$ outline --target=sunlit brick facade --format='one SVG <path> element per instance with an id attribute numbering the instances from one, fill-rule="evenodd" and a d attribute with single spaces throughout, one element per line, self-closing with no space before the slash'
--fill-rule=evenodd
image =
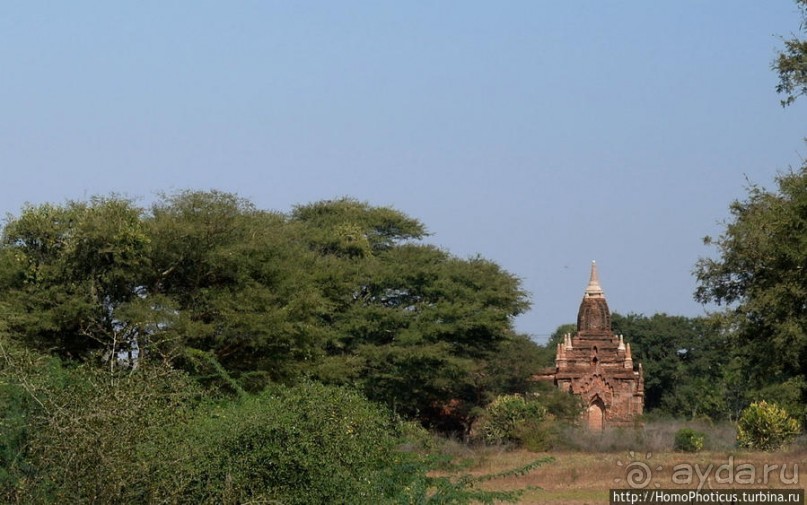
<path id="1" fill-rule="evenodd" d="M 540 380 L 551 380 L 560 389 L 582 397 L 585 407 L 582 418 L 589 428 L 598 430 L 608 427 L 634 425 L 637 417 L 642 414 L 644 401 L 644 382 L 641 364 L 635 366 L 632 358 L 630 344 L 624 342 L 623 337 L 612 332 L 610 312 L 599 279 L 596 263 L 592 263 L 591 276 L 578 312 L 577 331 L 574 335 L 566 334 L 557 346 L 555 367 L 535 377 Z"/>

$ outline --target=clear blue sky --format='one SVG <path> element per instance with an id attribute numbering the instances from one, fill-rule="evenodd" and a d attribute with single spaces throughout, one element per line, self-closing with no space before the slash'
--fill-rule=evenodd
<path id="1" fill-rule="evenodd" d="M 378 205 L 389 205 L 423 221 L 433 235 L 428 239 L 462 257 L 481 254 L 520 277 L 532 297 L 534 309 L 517 320 L 517 327 L 540 342 L 560 324 L 574 321 L 592 258 L 598 261 L 602 283 L 612 311 L 698 315 L 705 310 L 692 300 L 694 262 L 711 251 L 701 244 L 702 236 L 718 233 L 731 200 L 745 196 L 746 179 L 771 187 L 776 173 L 801 164 L 807 127 L 805 100 L 787 109 L 780 108 L 770 65 L 782 36 L 798 31 L 799 16 L 791 0 L 701 1 L 320 1 L 57 2 L 10 0 L 0 14 L 0 212 L 16 214 L 24 203 L 58 202 L 116 191 L 148 202 L 159 191 L 214 188 L 238 193 L 266 209 L 287 211 L 296 204 L 348 195 Z"/>

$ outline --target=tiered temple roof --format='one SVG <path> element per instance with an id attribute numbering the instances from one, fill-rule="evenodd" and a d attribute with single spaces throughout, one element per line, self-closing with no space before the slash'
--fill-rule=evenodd
<path id="1" fill-rule="evenodd" d="M 557 344 L 555 367 L 536 376 L 537 380 L 551 380 L 560 389 L 581 396 L 587 408 L 583 415 L 589 427 L 593 429 L 601 429 L 606 426 L 620 426 L 631 425 L 642 412 L 644 399 L 644 382 L 641 364 L 636 365 L 633 360 L 630 344 L 625 342 L 623 335 L 615 335 L 611 329 L 611 316 L 605 296 L 601 287 L 596 262 L 592 262 L 590 279 L 579 308 L 576 333 L 563 335 L 563 341 Z"/>

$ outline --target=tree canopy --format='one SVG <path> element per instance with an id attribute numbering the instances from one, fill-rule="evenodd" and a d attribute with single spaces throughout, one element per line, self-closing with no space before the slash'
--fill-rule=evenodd
<path id="1" fill-rule="evenodd" d="M 718 254 L 717 258 L 701 258 L 696 267 L 698 286 L 695 296 L 699 301 L 727 305 L 723 327 L 731 329 L 736 341 L 738 356 L 751 379 L 753 387 L 760 388 L 773 384 L 803 384 L 807 369 L 807 256 L 807 165 L 777 177 L 777 190 L 771 192 L 757 185 L 750 186 L 748 197 L 731 205 L 732 218 L 718 238 L 706 237 L 705 242 L 714 246 Z"/>
<path id="2" fill-rule="evenodd" d="M 6 223 L 0 248 L 0 300 L 11 335 L 64 358 L 104 362 L 111 368 L 136 365 L 147 360 L 165 361 L 186 370 L 207 385 L 225 389 L 260 390 L 274 382 L 295 382 L 306 375 L 330 383 L 352 385 L 408 416 L 422 416 L 428 424 L 448 401 L 461 402 L 465 413 L 486 399 L 486 388 L 494 387 L 484 370 L 515 336 L 511 320 L 529 306 L 519 280 L 489 260 L 477 257 L 464 259 L 420 240 L 427 235 L 424 224 L 394 209 L 343 199 L 297 206 L 288 214 L 257 209 L 251 202 L 230 193 L 186 191 L 162 196 L 147 209 L 116 195 L 79 202 L 28 206 Z M 223 370 L 235 383 L 221 380 Z"/>
<path id="3" fill-rule="evenodd" d="M 631 345 L 634 359 L 643 365 L 645 380 L 645 407 L 646 411 L 686 418 L 706 417 L 714 419 L 724 418 L 731 414 L 732 392 L 724 377 L 731 355 L 730 339 L 710 319 L 701 317 L 692 318 L 662 314 L 647 316 L 636 314 L 621 315 L 614 312 L 612 319 L 614 332 L 625 336 Z"/>
<path id="4" fill-rule="evenodd" d="M 372 503 L 451 502 L 514 500 L 518 493 L 475 490 L 473 478 L 431 477 L 431 458 L 399 447 L 425 437 L 420 426 L 467 433 L 480 408 L 500 393 L 524 390 L 537 364 L 523 358 L 540 354 L 540 347 L 513 330 L 513 317 L 529 306 L 518 279 L 480 256 L 464 259 L 422 241 L 426 226 L 399 211 L 346 198 L 298 206 L 288 213 L 262 210 L 239 196 L 217 191 L 184 191 L 161 196 L 148 208 L 116 195 L 60 204 L 29 205 L 7 220 L 0 243 L 0 497 L 16 503 L 111 502 L 233 503 L 280 500 L 286 503 L 341 502 L 359 497 Z"/>
<path id="5" fill-rule="evenodd" d="M 790 38 L 783 39 L 784 49 L 780 51 L 772 66 L 779 76 L 779 83 L 775 89 L 786 97 L 780 101 L 783 106 L 791 105 L 799 96 L 807 94 L 807 41 L 794 35 Z M 801 12 L 800 32 L 807 32 L 807 0 L 794 0 Z"/>

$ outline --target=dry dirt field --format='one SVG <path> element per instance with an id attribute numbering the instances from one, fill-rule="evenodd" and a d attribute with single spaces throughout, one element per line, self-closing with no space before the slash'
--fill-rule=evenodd
<path id="1" fill-rule="evenodd" d="M 668 452 L 656 454 L 650 453 L 591 453 L 573 452 L 548 454 L 556 460 L 523 476 L 502 478 L 486 484 L 483 488 L 501 490 L 536 486 L 543 489 L 531 489 L 524 494 L 520 503 L 527 504 L 547 503 L 563 505 L 603 504 L 609 503 L 609 489 L 619 488 L 630 489 L 632 483 L 645 489 L 697 489 L 700 485 L 702 489 L 732 488 L 737 489 L 780 488 L 804 488 L 807 483 L 807 448 L 793 451 L 776 453 L 739 452 L 705 452 L 694 454 Z M 490 450 L 474 454 L 474 464 L 469 473 L 481 475 L 500 472 L 523 465 L 545 455 L 521 450 Z"/>

